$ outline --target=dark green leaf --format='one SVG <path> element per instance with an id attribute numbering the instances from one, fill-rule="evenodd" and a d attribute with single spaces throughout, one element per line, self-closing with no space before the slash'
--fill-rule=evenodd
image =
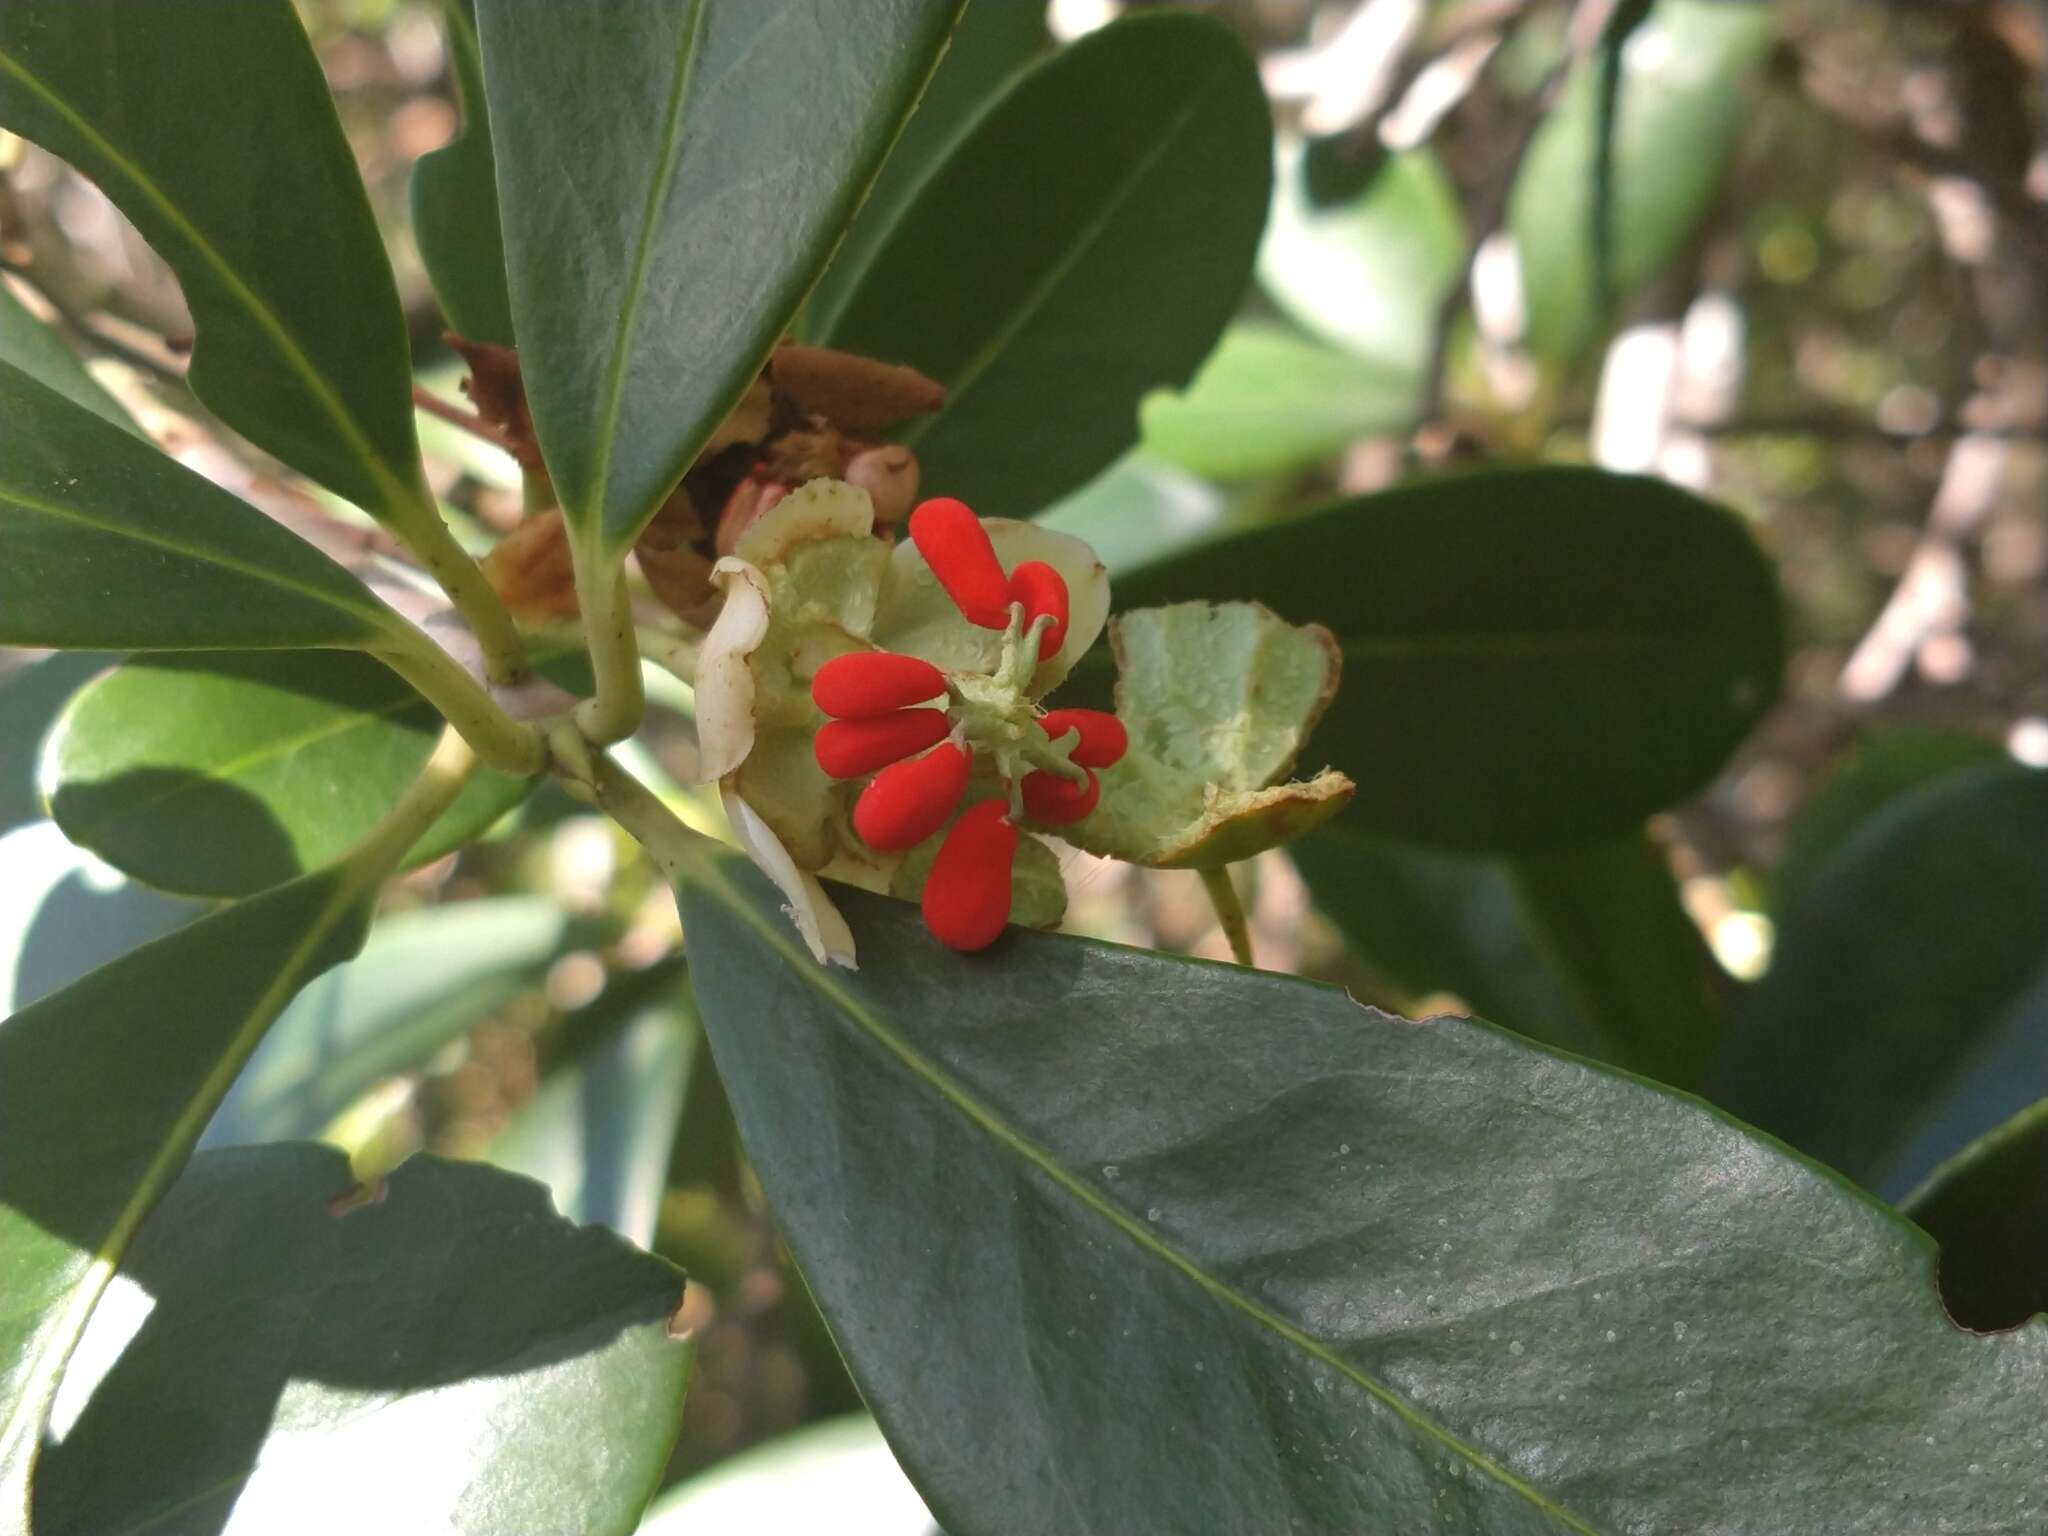
<path id="1" fill-rule="evenodd" d="M 758 372 L 825 264 L 934 66 L 964 0 L 843 0 L 823 10 L 749 0 L 644 0 L 601 8 L 480 0 L 479 12 L 514 322 L 535 426 L 566 515 L 594 549 L 627 546 Z"/>
<path id="2" fill-rule="evenodd" d="M 849 296 L 857 289 L 867 266 L 927 177 L 946 159 L 970 125 L 1049 43 L 1043 6 L 1011 0 L 971 0 L 942 59 L 866 199 L 805 307 L 804 324 L 807 335 L 826 335 Z"/>
<path id="3" fill-rule="evenodd" d="M 934 1525 L 920 1498 L 903 1475 L 873 1419 L 863 1414 L 815 1423 L 735 1456 L 664 1494 L 652 1506 L 638 1536 L 751 1536 L 755 1533 L 797 1533 L 829 1529 L 837 1536 L 930 1536 Z"/>
<path id="4" fill-rule="evenodd" d="M 1648 20 L 1633 31 L 1623 49 L 1612 153 L 1611 272 L 1615 300 L 1630 297 L 1685 249 L 1712 205 L 1752 109 L 1748 86 L 1776 39 L 1776 7 L 1742 0 L 1660 0 Z M 1567 364 L 1597 338 L 1611 317 L 1602 312 L 1596 282 L 1595 160 L 1600 116 L 1599 62 L 1590 58 L 1576 70 L 1562 101 L 1536 134 L 1518 171 L 1507 215 L 1522 266 L 1529 347 L 1548 362 Z"/>
<path id="5" fill-rule="evenodd" d="M 2011 1328 L 2048 1309 L 2048 1100 L 2043 1100 L 1977 1141 L 1943 1165 L 1905 1202 L 1902 1210 L 1940 1244 L 1940 1283 L 1944 1306 L 1960 1324 L 1978 1330 Z"/>
<path id="6" fill-rule="evenodd" d="M 338 1209 L 353 1183 L 345 1155 L 325 1147 L 287 1145 L 202 1153 L 141 1231 L 79 1354 L 93 1379 L 65 1384 L 83 1400 L 75 1425 L 45 1456 L 35 1489 L 35 1533 L 130 1532 L 210 1536 L 223 1530 L 605 1535 L 632 1532 L 659 1478 L 676 1433 L 692 1349 L 666 1332 L 684 1277 L 665 1262 L 554 1214 L 540 1185 L 484 1167 L 418 1156 L 396 1170 L 372 1201 Z"/>
<path id="7" fill-rule="evenodd" d="M 177 273 L 198 330 L 188 380 L 194 391 L 221 419 L 266 451 L 391 523 L 438 516 L 422 480 L 410 401 L 410 356 L 396 291 L 364 190 L 320 69 L 290 0 L 249 0 L 206 6 L 80 5 L 67 0 L 9 0 L 0 14 L 0 123 L 66 160 L 98 184 Z"/>
<path id="8" fill-rule="evenodd" d="M 47 326 L 33 316 L 17 301 L 4 283 L 0 281 L 0 362 L 16 368 L 104 419 L 131 432 L 138 430 L 124 408 L 94 379 L 74 352 Z"/>
<path id="9" fill-rule="evenodd" d="M 1770 970 L 1746 998 L 1710 1096 L 1734 1112 L 1859 1180 L 1876 1183 L 1921 1116 L 1985 1054 L 1995 1051 L 2048 954 L 2048 774 L 2005 761 L 1960 767 L 1898 798 L 1863 824 L 1808 881 L 1800 904 L 1779 913 L 1779 938 Z M 1980 1122 L 1950 1145 L 1990 1129 Z"/>
<path id="10" fill-rule="evenodd" d="M 1290 846 L 1289 852 L 1308 881 L 1318 906 L 1338 925 L 1356 956 L 1416 1005 L 1444 992 L 1457 996 L 1470 1011 L 1545 1044 L 1606 1059 L 1609 1046 L 1531 942 L 1506 868 L 1498 861 L 1422 848 L 1367 835 L 1342 822 Z"/>
<path id="11" fill-rule="evenodd" d="M 661 996 L 625 1010 L 582 1050 L 557 1066 L 488 1152 L 491 1162 L 547 1183 L 561 1212 L 580 1223 L 600 1222 L 641 1246 L 652 1244 L 673 1146 L 698 1046 L 699 1026 L 685 987 L 671 981 Z M 591 1007 L 606 1008 L 606 997 Z"/>
<path id="12" fill-rule="evenodd" d="M 65 716 L 54 750 L 53 815 L 68 837 L 130 874 L 162 889 L 212 896 L 245 895 L 331 861 L 369 831 L 416 777 L 435 744 L 442 717 L 400 677 L 369 657 L 336 650 L 253 653 L 211 653 L 132 660 L 83 690 Z M 527 795 L 536 783 L 482 768 L 412 851 L 407 863 L 423 863 L 469 841 Z"/>
<path id="13" fill-rule="evenodd" d="M 1286 326 L 1242 320 L 1231 327 L 1183 393 L 1155 392 L 1144 399 L 1140 412 L 1143 446 L 1153 455 L 1200 475 L 1228 480 L 1296 469 L 1327 459 L 1360 436 L 1402 430 L 1414 417 L 1418 376 L 1412 371 L 1366 361 L 1301 338 Z"/>
<path id="14" fill-rule="evenodd" d="M 472 0 L 443 0 L 444 35 L 461 103 L 463 129 L 451 143 L 420 157 L 414 164 L 410 188 L 414 232 L 420 254 L 450 327 L 464 337 L 510 347 L 514 341 L 499 215 L 495 160 Z"/>
<path id="15" fill-rule="evenodd" d="M 575 944 L 598 938 L 549 898 L 521 896 L 457 902 L 393 916 L 376 923 L 360 955 L 310 984 L 280 1016 L 223 1101 L 201 1142 L 206 1146 L 318 1137 L 357 1099 L 386 1077 L 420 1068 L 436 1051 L 523 990 L 538 984 L 550 963 Z"/>
<path id="16" fill-rule="evenodd" d="M 160 894 L 121 876 L 69 842 L 52 822 L 39 821 L 20 826 L 0 838 L 0 1019 L 43 998 L 140 945 L 185 924 L 206 910 L 201 904 Z"/>
<path id="17" fill-rule="evenodd" d="M 1858 743 L 1800 808 L 1788 829 L 1785 848 L 1771 874 L 1772 906 L 1781 914 L 1805 904 L 1813 881 L 1842 847 L 1875 816 L 1907 794 L 1961 767 L 2004 760 L 2006 754 L 1995 741 L 1961 732 L 1903 729 L 1885 732 Z"/>
<path id="18" fill-rule="evenodd" d="M 2038 1432 L 2048 1328 L 1982 1340 L 1953 1329 L 1936 1304 L 1931 1243 L 1885 1207 L 1692 1100 L 1459 1020 L 1412 1023 L 1361 1009 L 1339 991 L 1287 977 L 1015 930 L 985 954 L 962 958 L 932 942 L 913 909 L 849 891 L 841 897 L 861 947 L 857 973 L 811 965 L 767 881 L 721 856 L 685 872 L 681 901 L 704 1022 L 761 1181 L 861 1387 L 911 1476 L 952 1536 L 1388 1530 L 1505 1533 L 1931 1531 L 1936 1523 L 2017 1536 L 2037 1530 L 2048 1474 L 2017 1446 Z"/>
<path id="19" fill-rule="evenodd" d="M 1351 196 L 1326 202 L 1317 200 L 1310 185 L 1308 155 L 1297 148 L 1285 155 L 1275 184 L 1272 217 L 1257 259 L 1261 285 L 1283 309 L 1307 329 L 1382 370 L 1407 385 L 1401 406 L 1412 415 L 1433 348 L 1437 308 L 1460 274 L 1466 237 L 1454 187 L 1432 153 L 1420 150 L 1388 157 L 1374 176 Z"/>
<path id="20" fill-rule="evenodd" d="M 1573 467 L 1453 475 L 1350 501 L 1281 526 L 1254 530 L 1121 576 L 1115 588 L 1119 608 L 1193 599 L 1259 599 L 1291 621 L 1328 624 L 1344 647 L 1345 673 L 1333 707 L 1302 760 L 1307 769 L 1329 761 L 1360 785 L 1345 822 L 1362 830 L 1464 849 L 1526 850 L 1625 830 L 1705 784 L 1777 694 L 1781 652 L 1779 606 L 1769 566 L 1735 517 L 1666 483 Z"/>
<path id="21" fill-rule="evenodd" d="M 30 1471 L 58 1376 L 111 1272 L 144 1216 L 173 1181 L 216 1103 L 271 1021 L 305 982 L 354 952 L 362 940 L 376 870 L 350 864 L 316 874 L 226 909 L 145 946 L 1 1021 L 0 1025 L 0 1264 L 9 1281 L 0 1294 L 0 1515 L 11 1529 L 24 1529 Z"/>
<path id="22" fill-rule="evenodd" d="M 1509 866 L 1527 933 L 1606 1043 L 1602 1058 L 1678 1087 L 1698 1088 L 1724 1039 L 1728 981 L 1683 905 L 1664 853 L 1640 833 L 1525 856 Z"/>
<path id="23" fill-rule="evenodd" d="M 1269 114 L 1252 60 L 1227 28 L 1206 16 L 1167 13 L 1132 17 L 1102 29 L 1026 73 L 957 146 L 901 216 L 826 338 L 831 345 L 916 366 L 948 388 L 946 408 L 907 427 L 901 438 L 918 452 L 925 486 L 963 498 L 987 515 L 1027 516 L 1088 479 L 1133 443 L 1138 403 L 1147 390 L 1187 381 L 1241 300 L 1264 216 L 1271 171 Z"/>
<path id="24" fill-rule="evenodd" d="M 0 678 L 0 833 L 43 817 L 43 804 L 37 781 L 44 739 L 67 702 L 83 685 L 120 658 L 108 653 L 78 651 L 55 654 L 24 664 Z"/>
<path id="25" fill-rule="evenodd" d="M 5 421 L 6 449 L 0 471 L 0 644 L 98 649 L 263 648 L 366 645 L 389 633 L 395 619 L 354 576 L 260 512 L 173 462 L 152 447 L 12 368 L 0 364 L 0 421 Z"/>

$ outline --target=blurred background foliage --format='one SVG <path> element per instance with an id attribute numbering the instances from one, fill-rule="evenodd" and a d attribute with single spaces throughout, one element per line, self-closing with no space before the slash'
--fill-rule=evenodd
<path id="1" fill-rule="evenodd" d="M 1591 1052 L 1614 1016 L 1700 1010 L 1755 1047 L 1723 1070 L 1714 1095 L 1893 1198 L 2048 1089 L 2041 767 L 2048 767 L 2048 336 L 2048 153 L 2042 149 L 2048 18 L 2024 0 L 1222 0 L 1209 6 L 1255 51 L 1278 129 L 1274 197 L 1251 292 L 1186 390 L 1154 390 L 1118 439 L 1135 447 L 1047 514 L 1129 570 L 1163 550 L 1467 463 L 1569 462 L 1658 475 L 1737 508 L 1778 570 L 1789 646 L 1782 698 L 1707 790 L 1633 837 L 1500 860 L 1340 830 L 1244 871 L 1260 962 L 1331 980 L 1399 1012 L 1468 1011 Z M 565 1210 L 613 1225 L 686 1267 L 701 1363 L 671 1471 L 675 1481 L 861 1405 L 764 1209 L 680 989 L 672 900 L 609 825 L 546 789 L 466 853 L 424 866 L 395 888 L 367 952 L 293 1003 L 208 1134 L 211 1143 L 326 1135 L 375 1172 L 420 1147 L 498 1161 L 548 1180 Z M 179 380 L 190 329 L 174 279 L 90 184 L 34 148 L 0 137 L 0 328 L 47 320 L 171 453 L 295 526 L 381 548 L 375 526 L 214 430 Z M 113 875 L 45 823 L 34 783 L 43 728 L 108 658 L 0 656 L 0 1006 L 16 1008 L 201 908 Z M 460 92 L 440 6 L 417 0 L 301 0 L 394 259 L 424 388 L 453 401 L 461 380 L 413 233 L 412 167 L 461 130 Z M 878 211 L 908 206 L 921 176 L 1027 64 L 1136 8 L 1107 0 L 981 0 L 875 196 Z M 1220 957 L 1227 952 L 1196 876 L 1145 872 L 1070 855 L 1073 930 Z M 423 417 L 431 471 L 463 538 L 483 549 L 520 518 L 517 468 L 475 438 Z M 891 1499 L 881 1443 L 856 1420 L 809 1430 L 791 1453 L 888 1531 L 919 1528 Z M 742 1461 L 676 1493 L 649 1529 L 739 1530 L 777 1462 Z M 861 329 L 856 281 L 881 241 L 858 228 L 805 320 L 814 336 Z M 671 692 L 644 744 L 646 772 L 689 778 L 688 697 Z M 1849 1111 L 1781 1103 L 1785 1084 L 1841 1069 Z M 2027 1169 L 2030 1142 L 2005 1141 L 1997 1162 Z"/>

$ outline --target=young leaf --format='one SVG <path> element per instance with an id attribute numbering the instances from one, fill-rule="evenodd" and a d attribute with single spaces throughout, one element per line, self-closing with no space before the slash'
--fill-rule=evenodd
<path id="1" fill-rule="evenodd" d="M 11 1529 L 26 1529 L 30 1472 L 60 1371 L 137 1226 L 175 1178 L 209 1115 L 273 1018 L 305 982 L 354 952 L 362 940 L 375 870 L 345 864 L 220 911 L 139 949 L 0 1022 L 0 1269 L 9 1279 L 0 1296 L 0 1516 Z"/>
<path id="2" fill-rule="evenodd" d="M 193 390 L 222 420 L 260 447 L 386 521 L 403 527 L 435 513 L 422 481 L 410 399 L 410 356 L 392 275 L 355 165 L 317 61 L 290 0 L 249 0 L 194 7 L 78 5 L 66 0 L 10 0 L 0 12 L 0 124 L 42 145 L 98 184 L 177 273 L 198 330 L 188 378 Z"/>
<path id="3" fill-rule="evenodd" d="M 2048 1101 L 2043 1099 L 1944 1162 L 1902 1205 L 1902 1210 L 1940 1244 L 1940 1287 L 1945 1308 L 1963 1326 L 1982 1331 L 2015 1327 L 2048 1310 L 2048 1132 Z"/>
<path id="4" fill-rule="evenodd" d="M 1452 848 L 1515 852 L 1628 830 L 1707 781 L 1776 696 L 1783 642 L 1771 568 L 1734 516 L 1663 482 L 1570 467 L 1450 475 L 1339 504 L 1309 517 L 1243 533 L 1119 576 L 1118 608 L 1191 600 L 1258 599 L 1294 623 L 1321 622 L 1335 631 L 1344 653 L 1343 684 L 1302 765 L 1331 763 L 1359 783 L 1347 825 Z"/>
<path id="5" fill-rule="evenodd" d="M 1425 149 L 1389 156 L 1370 179 L 1346 196 L 1322 199 L 1311 184 L 1313 149 L 1293 145 L 1280 157 L 1271 217 L 1258 257 L 1259 284 L 1288 315 L 1312 333 L 1406 382 L 1403 406 L 1412 417 L 1435 341 L 1436 309 L 1459 275 L 1466 237 L 1455 188 L 1434 155 Z"/>
<path id="6" fill-rule="evenodd" d="M 162 889 L 215 897 L 248 894 L 328 863 L 370 830 L 421 770 L 443 721 L 438 713 L 395 673 L 366 656 L 332 651 L 197 654 L 134 659 L 85 688 L 67 711 L 55 744 L 51 813 L 70 838 L 126 872 Z M 466 843 L 528 795 L 537 781 L 481 769 L 407 857 L 409 865 L 426 862 Z"/>
<path id="7" fill-rule="evenodd" d="M 463 129 L 451 143 L 417 158 L 409 187 L 414 232 L 422 260 L 449 325 L 464 338 L 508 346 L 514 345 L 488 108 L 475 21 L 475 0 L 441 0 L 445 40 L 460 98 Z"/>
<path id="8" fill-rule="evenodd" d="M 982 118 L 917 192 L 829 331 L 830 345 L 913 365 L 947 386 L 946 407 L 900 434 L 919 454 L 924 484 L 965 500 L 985 515 L 1028 516 L 1101 470 L 1134 441 L 1137 405 L 1147 390 L 1186 382 L 1242 299 L 1270 188 L 1270 115 L 1251 59 L 1228 29 L 1209 17 L 1168 13 L 1123 19 L 1033 68 Z"/>
<path id="9" fill-rule="evenodd" d="M 86 369 L 75 353 L 47 326 L 30 314 L 11 293 L 5 283 L 0 281 L 0 362 L 18 369 L 86 409 L 128 431 L 140 433 L 126 411 Z"/>
<path id="10" fill-rule="evenodd" d="M 1418 375 L 1415 371 L 1360 359 L 1310 341 L 1283 325 L 1249 319 L 1232 324 L 1184 392 L 1153 391 L 1141 403 L 1142 447 L 1155 456 L 1196 474 L 1226 481 L 1295 470 L 1326 460 L 1359 437 L 1400 431 L 1414 421 Z"/>
<path id="11" fill-rule="evenodd" d="M 847 299 L 858 287 L 866 268 L 926 179 L 946 160 L 968 128 L 1022 71 L 1051 45 L 1043 6 L 1006 0 L 974 0 L 967 7 L 939 64 L 827 269 L 806 304 L 803 320 L 806 335 L 825 336 Z"/>
<path id="12" fill-rule="evenodd" d="M 513 896 L 456 902 L 383 918 L 374 926 L 360 954 L 309 984 L 281 1015 L 229 1090 L 200 1142 L 206 1147 L 318 1137 L 358 1098 L 386 1077 L 418 1069 L 438 1050 L 518 993 L 539 983 L 549 965 L 568 948 L 606 937 L 603 926 L 578 923 L 552 898 Z"/>
<path id="13" fill-rule="evenodd" d="M 1611 298 L 1625 300 L 1685 249 L 1713 203 L 1750 112 L 1747 87 L 1777 38 L 1776 6 L 1737 0 L 1662 0 L 1623 45 L 1611 154 Z M 1561 103 L 1540 128 L 1518 170 L 1507 217 L 1521 260 L 1530 349 L 1547 361 L 1566 365 L 1595 340 L 1612 316 L 1602 312 L 1597 286 L 1595 175 L 1600 113 L 1600 63 L 1591 59 L 1576 72 Z"/>
<path id="14" fill-rule="evenodd" d="M 1934 1296 L 1932 1244 L 1885 1207 L 1692 1100 L 1460 1020 L 1409 1022 L 1363 1010 L 1337 990 L 1282 976 L 1018 931 L 971 959 L 931 943 L 910 909 L 847 891 L 862 968 L 828 971 L 807 961 L 767 881 L 723 855 L 685 874 L 680 897 L 704 1022 L 765 1191 L 868 1401 L 934 1513 L 953 1536 L 1378 1529 L 1529 1533 L 1931 1530 L 1937 1520 L 2014 1536 L 2036 1529 L 2048 1473 L 2014 1448 L 2037 1432 L 2048 1326 L 1985 1339 L 1955 1329 Z"/>
<path id="15" fill-rule="evenodd" d="M 1799 907 L 1782 909 L 1772 967 L 1745 998 L 1709 1092 L 1716 1102 L 1861 1182 L 1896 1188 L 1895 1162 L 1947 1096 L 1970 1084 L 1981 1064 L 2003 1100 L 2037 1094 L 2044 1035 L 2022 1008 L 2048 954 L 2048 883 L 2040 853 L 2048 841 L 2048 774 L 2006 760 L 1963 766 L 1898 798 L 1862 826 L 1811 878 Z M 1983 1132 L 2020 1105 L 1996 1100 L 1941 1151 Z"/>
<path id="16" fill-rule="evenodd" d="M 0 471 L 0 644 L 76 648 L 156 650 L 368 645 L 388 635 L 396 619 L 354 576 L 262 513 L 173 462 L 151 446 L 13 368 L 0 364 L 0 421 L 5 421 L 6 447 Z M 11 5 L 0 20 L 1 31 L 18 15 Z"/>
<path id="17" fill-rule="evenodd" d="M 514 324 L 534 423 L 564 510 L 586 548 L 623 551 L 686 470 L 704 442 L 754 379 L 837 243 L 932 69 L 965 0 L 844 0 L 822 11 L 750 0 L 646 0 L 603 8 L 481 0 L 478 7 Z"/>
<path id="18" fill-rule="evenodd" d="M 564 1533 L 621 1536 L 635 1528 L 675 1440 L 692 1349 L 666 1330 L 685 1283 L 676 1269 L 598 1229 L 579 1227 L 554 1213 L 541 1186 L 485 1167 L 417 1156 L 396 1170 L 369 1201 L 342 1207 L 353 1183 L 346 1156 L 326 1147 L 286 1145 L 206 1153 L 197 1158 L 138 1236 L 65 1384 L 67 1433 L 45 1454 L 34 1491 L 37 1532 L 280 1530 Z"/>

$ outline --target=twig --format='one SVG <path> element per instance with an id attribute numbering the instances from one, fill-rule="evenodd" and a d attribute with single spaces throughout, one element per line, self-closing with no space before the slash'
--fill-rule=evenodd
<path id="1" fill-rule="evenodd" d="M 509 454 L 513 451 L 509 439 L 495 427 L 476 414 L 434 394 L 423 386 L 414 385 L 412 397 L 414 405 L 419 409 Z"/>

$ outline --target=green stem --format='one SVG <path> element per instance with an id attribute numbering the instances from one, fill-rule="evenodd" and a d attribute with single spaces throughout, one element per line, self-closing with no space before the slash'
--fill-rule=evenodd
<path id="1" fill-rule="evenodd" d="M 1231 879 L 1228 865 L 1204 868 L 1198 871 L 1235 959 L 1238 963 L 1250 967 L 1254 962 L 1248 918 L 1240 897 Z"/>
<path id="2" fill-rule="evenodd" d="M 640 726 L 645 706 L 640 661 L 622 563 L 576 550 L 576 584 L 596 693 L 576 706 L 576 722 L 584 737 L 602 747 L 632 735 Z"/>
<path id="3" fill-rule="evenodd" d="M 473 558 L 457 543 L 433 503 L 423 493 L 416 514 L 395 530 L 442 588 L 479 641 L 487 676 L 498 685 L 522 682 L 528 671 L 523 641 L 509 613 Z"/>
<path id="4" fill-rule="evenodd" d="M 382 881 L 404 858 L 449 807 L 478 766 L 477 757 L 456 727 L 445 727 L 421 772 L 386 814 L 340 861 L 352 872 L 349 887 L 357 890 Z"/>
<path id="5" fill-rule="evenodd" d="M 514 720 L 464 668 L 425 635 L 405 624 L 394 628 L 394 644 L 371 652 L 421 693 L 464 738 L 484 762 L 501 771 L 521 776 L 536 774 L 547 766 L 547 750 L 541 733 L 533 724 Z"/>
<path id="6" fill-rule="evenodd" d="M 641 626 L 635 630 L 637 646 L 640 653 L 685 684 L 694 686 L 700 651 L 698 643 L 685 637 Z"/>
<path id="7" fill-rule="evenodd" d="M 709 867 L 707 856 L 721 852 L 719 843 L 691 829 L 650 790 L 603 753 L 587 751 L 558 734 L 558 769 L 640 844 L 671 884 Z"/>

